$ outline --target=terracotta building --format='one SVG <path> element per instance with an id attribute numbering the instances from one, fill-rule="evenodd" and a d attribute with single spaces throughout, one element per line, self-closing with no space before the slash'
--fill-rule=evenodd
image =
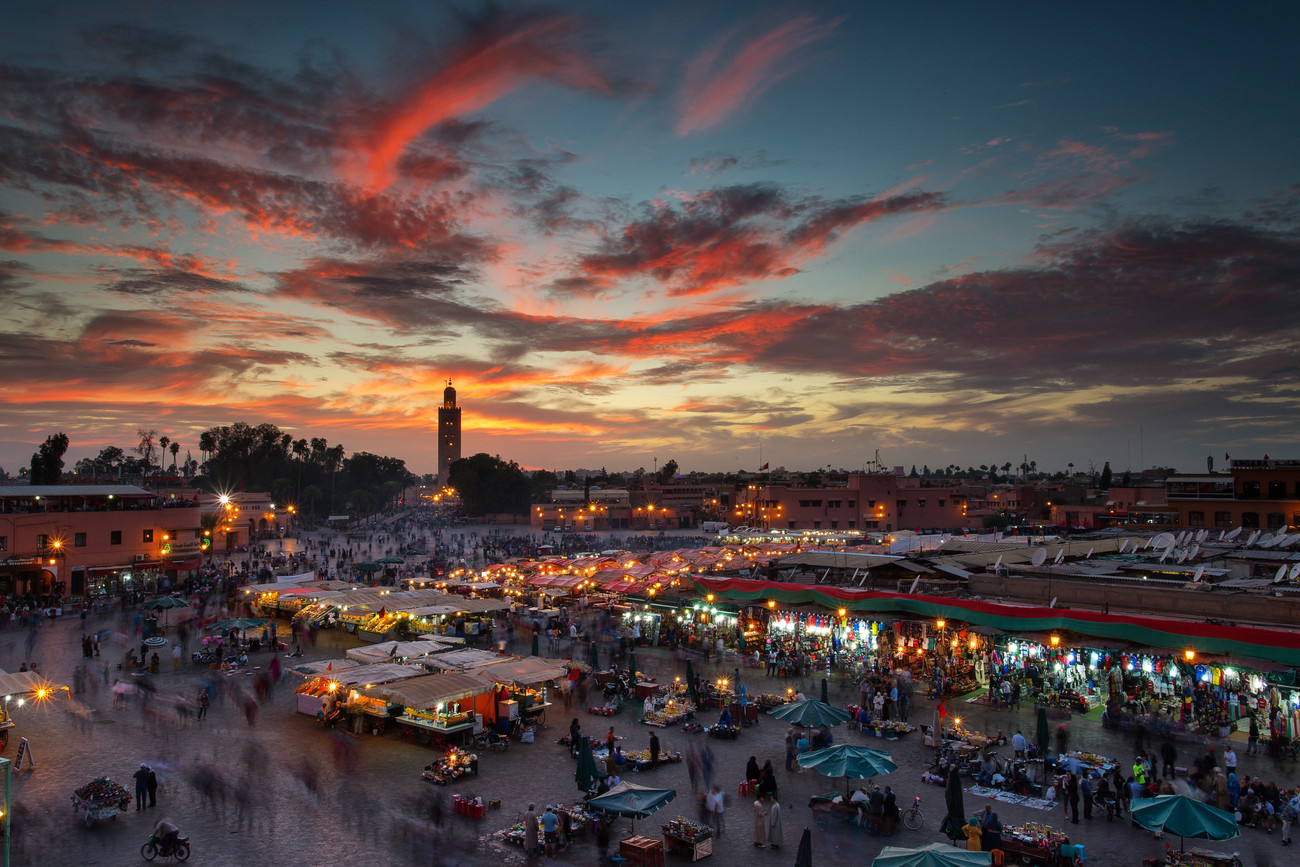
<path id="1" fill-rule="evenodd" d="M 1178 513 L 1179 527 L 1230 530 L 1236 528 L 1277 530 L 1300 525 L 1300 460 L 1272 460 L 1266 457 L 1262 460 L 1231 460 L 1227 473 L 1187 474 L 1169 475 L 1167 482 L 1167 502 Z"/>

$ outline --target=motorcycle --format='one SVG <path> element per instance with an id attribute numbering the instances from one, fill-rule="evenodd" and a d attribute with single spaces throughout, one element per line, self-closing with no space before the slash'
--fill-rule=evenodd
<path id="1" fill-rule="evenodd" d="M 166 847 L 157 835 L 152 834 L 142 847 L 141 853 L 145 860 L 151 861 L 158 857 L 174 857 L 178 861 L 186 861 L 190 854 L 189 837 L 178 837 L 172 845 Z"/>
<path id="2" fill-rule="evenodd" d="M 504 752 L 508 749 L 509 743 L 509 737 L 494 731 L 487 730 L 477 735 L 473 736 L 472 743 L 475 748 L 480 749 L 491 749 Z"/>

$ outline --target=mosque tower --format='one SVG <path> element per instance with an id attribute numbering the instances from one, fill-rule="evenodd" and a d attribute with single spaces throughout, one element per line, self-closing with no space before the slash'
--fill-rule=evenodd
<path id="1" fill-rule="evenodd" d="M 443 404 L 438 410 L 438 484 L 445 487 L 449 483 L 450 465 L 461 458 L 461 411 L 456 402 L 456 392 L 449 379 L 443 395 Z"/>

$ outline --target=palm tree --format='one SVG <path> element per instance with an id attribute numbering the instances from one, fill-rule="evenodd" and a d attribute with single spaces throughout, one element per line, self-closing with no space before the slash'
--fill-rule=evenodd
<path id="1" fill-rule="evenodd" d="M 170 452 L 173 458 L 173 474 L 177 474 L 177 458 L 180 448 L 180 444 L 174 440 L 170 446 Z"/>
<path id="2" fill-rule="evenodd" d="M 165 457 L 167 453 L 169 445 L 171 441 L 168 436 L 164 435 L 164 436 L 159 437 L 158 443 L 161 455 L 163 456 L 160 460 L 159 471 L 160 469 L 160 475 L 165 463 Z"/>
<path id="3" fill-rule="evenodd" d="M 324 495 L 323 491 L 317 485 L 310 485 L 302 491 L 302 498 L 309 506 L 310 510 L 314 513 L 317 504 L 323 499 Z"/>

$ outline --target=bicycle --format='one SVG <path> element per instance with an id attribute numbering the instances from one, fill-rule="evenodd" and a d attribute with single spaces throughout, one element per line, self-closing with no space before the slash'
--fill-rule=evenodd
<path id="1" fill-rule="evenodd" d="M 921 799 L 918 795 L 909 809 L 903 812 L 902 819 L 905 826 L 910 830 L 914 831 L 920 829 L 924 822 L 924 817 L 920 805 Z"/>

